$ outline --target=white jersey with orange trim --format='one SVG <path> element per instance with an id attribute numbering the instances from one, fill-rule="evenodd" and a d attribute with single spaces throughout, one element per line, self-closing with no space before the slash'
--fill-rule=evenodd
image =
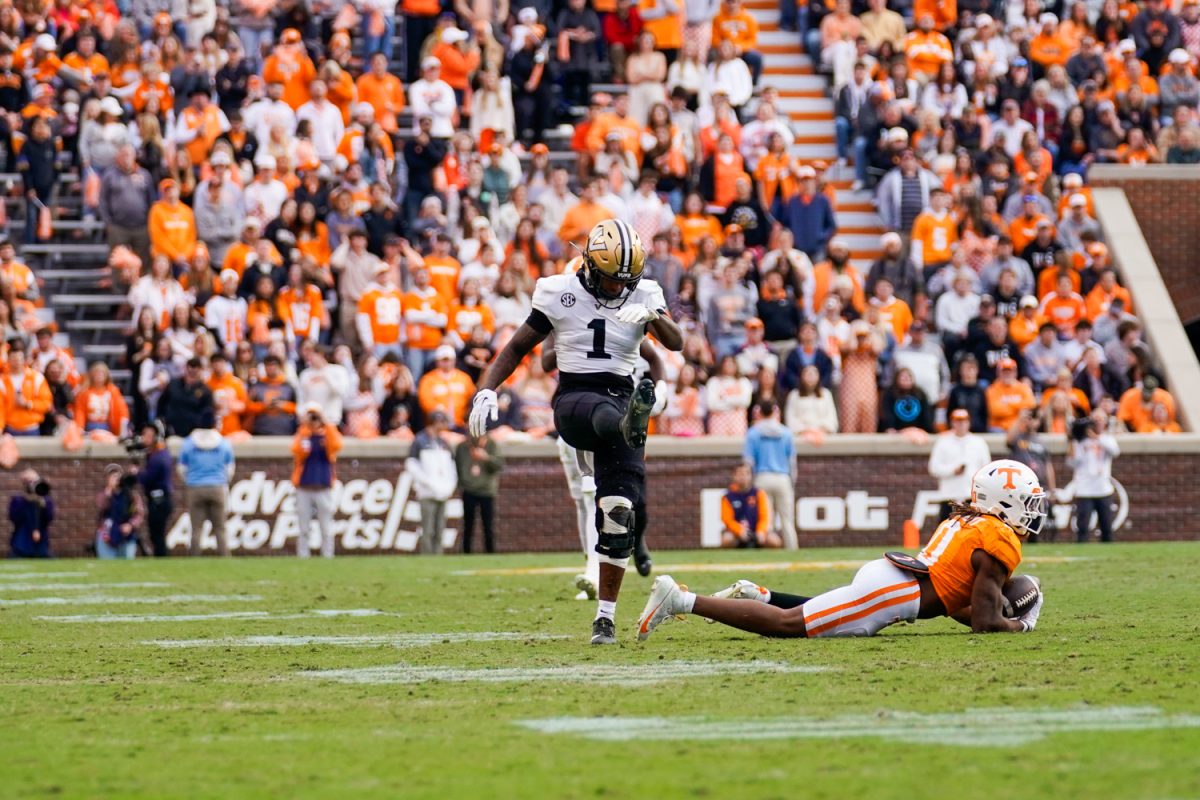
<path id="1" fill-rule="evenodd" d="M 245 338 L 248 307 L 246 300 L 240 297 L 228 298 L 220 294 L 209 299 L 204 308 L 205 327 L 216 333 L 227 355 L 232 356 L 238 343 Z"/>
<path id="2" fill-rule="evenodd" d="M 900 569 L 885 558 L 868 562 L 858 571 L 850 585 L 835 589 L 808 600 L 802 607 L 807 638 L 828 637 L 873 636 L 887 626 L 902 621 L 915 622 L 919 613 L 921 592 L 919 583 L 913 575 Z"/>
<path id="3" fill-rule="evenodd" d="M 532 302 L 533 308 L 545 316 L 553 327 L 558 367 L 561 372 L 573 374 L 591 374 L 606 373 L 632 377 L 637 366 L 640 345 L 645 333 L 645 325 L 623 323 L 617 319 L 618 308 L 607 308 L 588 292 L 581 279 L 574 272 L 539 278 L 536 284 Z M 665 310 L 666 302 L 662 290 L 654 280 L 644 279 L 639 282 L 626 302 L 630 304 L 641 304 L 656 310 Z"/>

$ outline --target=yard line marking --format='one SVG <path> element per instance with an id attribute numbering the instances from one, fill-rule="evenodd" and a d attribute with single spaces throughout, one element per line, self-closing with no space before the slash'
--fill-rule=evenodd
<path id="1" fill-rule="evenodd" d="M 11 584 L 0 584 L 0 590 L 7 591 L 45 591 L 123 589 L 162 588 L 170 587 L 171 583 L 161 582 L 115 582 L 111 583 L 49 583 L 41 584 L 33 583 Z"/>
<path id="2" fill-rule="evenodd" d="M 750 562 L 704 564 L 696 563 L 656 566 L 660 574 L 695 572 L 705 573 L 742 572 L 748 573 L 759 572 L 821 571 L 858 569 L 869 560 L 825 560 L 814 561 Z M 581 570 L 576 566 L 558 567 L 525 567 L 457 570 L 449 573 L 454 576 L 470 577 L 493 576 L 533 576 L 576 575 Z M 1054 557 L 1027 558 L 1024 565 L 1070 563 L 1091 560 L 1087 557 Z"/>
<path id="3" fill-rule="evenodd" d="M 830 667 L 802 665 L 771 661 L 752 660 L 735 662 L 699 661 L 668 661 L 629 665 L 579 664 L 555 667 L 501 668 L 480 668 L 430 667 L 401 664 L 385 666 L 301 672 L 301 676 L 350 684 L 410 684 L 431 681 L 466 683 L 542 682 L 546 681 L 579 682 L 634 686 L 676 679 L 710 677 L 732 674 L 771 673 L 816 673 L 829 671 Z"/>
<path id="4" fill-rule="evenodd" d="M 558 717 L 518 721 L 517 725 L 543 734 L 568 734 L 601 741 L 665 740 L 718 741 L 789 739 L 880 738 L 897 742 L 963 746 L 1021 746 L 1060 733 L 1200 728 L 1200 715 L 1166 715 L 1157 707 L 1117 707 L 1038 709 L 985 708 L 956 713 L 925 713 L 898 711 L 846 715 L 830 718 L 796 716 L 771 718 L 718 720 L 701 717 Z"/>
<path id="5" fill-rule="evenodd" d="M 446 643 L 540 640 L 565 639 L 570 636 L 533 633 L 503 632 L 479 632 L 475 633 L 455 632 L 451 633 L 408 633 L 365 635 L 274 635 L 175 640 L 148 640 L 140 643 L 170 649 L 218 647 L 289 647 L 319 645 L 346 647 L 391 646 L 396 648 L 423 647 Z"/>
<path id="6" fill-rule="evenodd" d="M 240 602 L 260 602 L 264 597 L 257 595 L 212 595 L 202 594 L 196 595 L 180 594 L 143 597 L 126 597 L 106 595 L 86 595 L 71 597 L 60 597 L 0 598 L 0 606 L 51 605 L 75 605 L 166 604 Z"/>
<path id="7" fill-rule="evenodd" d="M 139 623 L 184 622 L 219 620 L 254 620 L 258 619 L 277 620 L 346 617 L 400 616 L 395 612 L 388 612 L 372 609 L 315 609 L 300 613 L 275 614 L 265 611 L 216 612 L 204 614 L 94 614 L 35 616 L 33 620 L 63 623 Z"/>
<path id="8" fill-rule="evenodd" d="M 87 577 L 90 573 L 82 571 L 60 572 L 34 572 L 10 572 L 0 573 L 0 581 L 9 580 L 13 580 L 47 578 Z"/>

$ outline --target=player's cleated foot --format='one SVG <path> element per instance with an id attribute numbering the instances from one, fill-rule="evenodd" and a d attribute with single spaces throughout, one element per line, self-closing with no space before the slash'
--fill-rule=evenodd
<path id="1" fill-rule="evenodd" d="M 617 643 L 616 636 L 615 625 L 613 621 L 605 617 L 599 617 L 594 620 L 592 628 L 592 635 L 590 641 L 592 645 L 605 645 Z"/>
<path id="2" fill-rule="evenodd" d="M 574 585 L 580 591 L 576 598 L 578 600 L 597 600 L 597 589 L 595 583 L 585 574 L 580 574 L 575 577 Z"/>
<path id="3" fill-rule="evenodd" d="M 640 576 L 645 577 L 649 576 L 653 568 L 653 563 L 651 555 L 645 543 L 644 536 L 637 539 L 634 555 L 635 566 L 637 571 Z"/>
<path id="4" fill-rule="evenodd" d="M 765 603 L 768 595 L 768 590 L 748 580 L 742 579 L 735 582 L 730 586 L 713 594 L 712 597 L 722 599 L 735 599 L 758 600 Z M 710 624 L 715 620 L 705 619 Z"/>
<path id="5" fill-rule="evenodd" d="M 635 388 L 624 416 L 620 422 L 620 430 L 628 446 L 634 449 L 643 448 L 646 442 L 649 420 L 655 401 L 654 381 L 644 377 Z"/>
<path id="6" fill-rule="evenodd" d="M 650 596 L 639 620 L 638 631 L 638 641 L 643 641 L 664 621 L 682 613 L 681 605 L 683 588 L 671 576 L 663 575 L 655 579 Z"/>

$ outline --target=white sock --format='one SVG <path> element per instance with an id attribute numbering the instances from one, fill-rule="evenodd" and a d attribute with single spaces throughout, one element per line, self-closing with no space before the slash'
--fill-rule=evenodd
<path id="1" fill-rule="evenodd" d="M 765 593 L 760 593 L 755 599 L 765 604 L 769 604 L 772 595 L 770 590 L 764 590 Z"/>
<path id="2" fill-rule="evenodd" d="M 681 595 L 680 609 L 682 613 L 692 613 L 697 594 L 689 591 L 683 591 Z"/>
<path id="3" fill-rule="evenodd" d="M 599 600 L 597 616 L 605 618 L 615 622 L 615 617 L 616 601 L 611 601 Z"/>

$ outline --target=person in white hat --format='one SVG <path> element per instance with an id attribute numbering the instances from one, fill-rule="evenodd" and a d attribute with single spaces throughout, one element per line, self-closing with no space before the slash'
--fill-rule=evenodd
<path id="1" fill-rule="evenodd" d="M 243 191 L 246 215 L 257 217 L 264 226 L 277 217 L 280 209 L 289 195 L 287 187 L 276 176 L 276 158 L 260 150 L 254 161 L 255 173 L 254 179 Z"/>
<path id="2" fill-rule="evenodd" d="M 1176 48 L 1170 52 L 1168 58 L 1170 70 L 1159 78 L 1161 116 L 1165 118 L 1171 118 L 1176 108 L 1183 106 L 1194 111 L 1200 103 L 1200 83 L 1191 71 L 1192 57 L 1186 49 Z"/>
<path id="3" fill-rule="evenodd" d="M 454 134 L 453 116 L 458 107 L 458 102 L 453 89 L 441 77 L 441 62 L 437 57 L 428 56 L 421 63 L 421 78 L 409 86 L 409 102 L 414 118 L 414 134 L 420 133 L 419 120 L 424 116 L 428 116 L 432 121 L 430 136 L 439 139 L 450 139 Z"/>
<path id="4" fill-rule="evenodd" d="M 984 439 L 971 431 L 971 416 L 966 408 L 956 408 L 949 413 L 950 429 L 936 437 L 929 459 L 928 468 L 929 475 L 938 480 L 938 492 L 941 501 L 940 520 L 945 520 L 950 514 L 950 503 L 964 503 L 969 501 L 971 493 L 971 481 L 976 472 L 992 460 L 989 447 Z"/>
<path id="5" fill-rule="evenodd" d="M 1098 222 L 1088 214 L 1088 198 L 1080 192 L 1069 195 L 1067 212 L 1057 226 L 1057 232 L 1058 240 L 1071 251 L 1080 252 L 1085 248 L 1084 235 L 1090 233 L 1093 241 L 1103 241 L 1103 235 Z"/>
<path id="6" fill-rule="evenodd" d="M 235 354 L 238 344 L 246 338 L 246 321 L 248 308 L 246 300 L 238 295 L 240 279 L 238 273 L 232 269 L 222 269 L 219 275 L 220 294 L 211 298 L 204 306 L 204 326 L 216 336 L 218 345 L 231 360 Z"/>

